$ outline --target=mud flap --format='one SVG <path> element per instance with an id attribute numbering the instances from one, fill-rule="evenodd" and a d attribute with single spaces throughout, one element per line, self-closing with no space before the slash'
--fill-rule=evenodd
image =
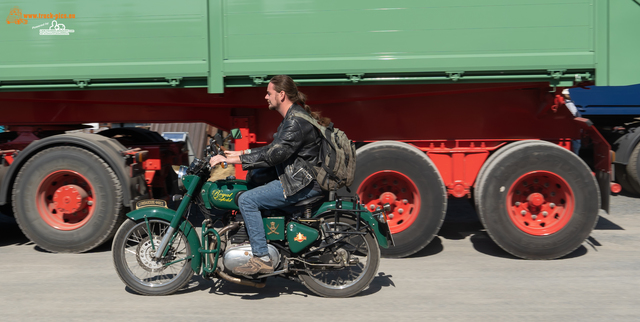
<path id="1" fill-rule="evenodd" d="M 585 133 L 593 141 L 594 159 L 594 164 L 595 176 L 599 186 L 601 202 L 599 207 L 609 213 L 610 202 L 611 178 L 612 171 L 611 154 L 611 147 L 607 141 L 602 136 L 593 125 L 591 121 L 585 118 L 576 117 L 574 121 L 578 122 Z"/>
<path id="2" fill-rule="evenodd" d="M 602 209 L 609 213 L 610 203 L 611 178 L 610 173 L 605 172 L 601 171 L 596 171 L 596 178 L 600 190 L 601 204 L 601 209 Z"/>

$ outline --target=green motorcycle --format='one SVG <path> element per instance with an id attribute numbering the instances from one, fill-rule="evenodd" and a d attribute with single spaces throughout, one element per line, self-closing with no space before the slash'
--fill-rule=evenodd
<path id="1" fill-rule="evenodd" d="M 241 138 L 240 130 L 234 129 L 226 139 L 216 135 L 205 150 L 206 157 L 194 160 L 189 167 L 182 166 L 179 171 L 179 184 L 186 193 L 173 197 L 180 202 L 176 210 L 169 209 L 165 200 L 144 200 L 137 202 L 136 209 L 127 214 L 128 218 L 121 226 L 114 237 L 112 249 L 115 268 L 122 281 L 135 292 L 145 295 L 167 295 L 184 288 L 194 274 L 201 274 L 205 279 L 220 278 L 229 282 L 264 288 L 266 277 L 283 277 L 302 282 L 311 291 L 324 297 L 350 297 L 367 288 L 377 273 L 380 259 L 380 246 L 385 248 L 393 243 L 387 222 L 388 209 L 378 209 L 372 214 L 356 198 L 338 198 L 333 192 L 327 197 L 320 196 L 298 202 L 295 212 L 275 211 L 263 212 L 263 221 L 270 257 L 274 267 L 274 273 L 251 276 L 234 276 L 233 269 L 246 263 L 252 255 L 247 234 L 237 205 L 238 198 L 242 193 L 257 186 L 253 181 L 238 180 L 232 177 L 212 182 L 207 180 L 210 175 L 209 159 L 216 154 L 223 154 L 221 147 L 227 138 Z M 204 216 L 200 232 L 193 226 L 189 219 L 194 203 Z"/>

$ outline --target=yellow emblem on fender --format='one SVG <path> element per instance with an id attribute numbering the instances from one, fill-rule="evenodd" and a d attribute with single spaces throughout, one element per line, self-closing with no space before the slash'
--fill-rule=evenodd
<path id="1" fill-rule="evenodd" d="M 294 239 L 294 241 L 301 242 L 302 242 L 308 238 L 305 236 L 300 232 L 299 232 Z"/>

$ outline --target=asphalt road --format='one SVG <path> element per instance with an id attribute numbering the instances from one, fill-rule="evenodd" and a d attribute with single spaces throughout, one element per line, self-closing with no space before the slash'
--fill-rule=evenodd
<path id="1" fill-rule="evenodd" d="M 550 261 L 530 261 L 517 259 L 504 252 L 492 242 L 477 221 L 473 209 L 464 201 L 451 203 L 448 219 L 437 238 L 421 252 L 407 259 L 383 259 L 377 276 L 369 288 L 358 296 L 346 299 L 326 299 L 315 296 L 300 284 L 282 279 L 270 279 L 263 290 L 222 282 L 214 282 L 195 277 L 189 288 L 174 295 L 162 297 L 146 297 L 132 294 L 118 278 L 113 267 L 109 244 L 86 254 L 53 254 L 42 251 L 22 235 L 17 226 L 8 217 L 0 217 L 0 321 L 192 321 L 196 319 L 210 321 L 429 321 L 640 321 L 640 199 L 613 195 L 611 215 L 603 214 L 590 238 L 577 250 L 564 258 Z"/>

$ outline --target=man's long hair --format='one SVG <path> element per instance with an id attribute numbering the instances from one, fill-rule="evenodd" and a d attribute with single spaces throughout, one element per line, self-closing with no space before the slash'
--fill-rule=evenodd
<path id="1" fill-rule="evenodd" d="M 274 86 L 275 91 L 278 92 L 284 91 L 289 100 L 294 103 L 304 108 L 312 117 L 318 121 L 321 125 L 326 126 L 330 124 L 330 119 L 326 117 L 321 117 L 319 112 L 311 110 L 310 106 L 306 105 L 306 95 L 298 90 L 297 86 L 290 76 L 284 75 L 278 75 L 273 77 L 272 77 L 270 81 Z"/>

